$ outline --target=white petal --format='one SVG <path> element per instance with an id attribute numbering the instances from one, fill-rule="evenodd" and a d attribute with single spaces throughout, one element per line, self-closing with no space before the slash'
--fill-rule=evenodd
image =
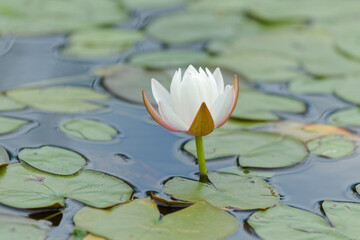
<path id="1" fill-rule="evenodd" d="M 151 81 L 151 86 L 153 95 L 157 103 L 159 103 L 159 101 L 164 101 L 162 102 L 170 103 L 170 95 L 169 93 L 156 79 L 152 78 Z"/>
<path id="2" fill-rule="evenodd" d="M 214 72 L 213 71 L 213 75 L 215 79 L 217 86 L 219 94 L 220 93 L 222 93 L 224 89 L 224 82 L 223 77 L 219 68 L 216 68 Z"/>
<path id="3" fill-rule="evenodd" d="M 174 76 L 173 76 L 170 88 L 170 91 L 171 105 L 173 109 L 179 108 L 181 105 L 180 96 L 181 78 L 181 70 L 179 67 L 179 70 L 175 72 Z"/>
<path id="4" fill-rule="evenodd" d="M 214 103 L 210 108 L 210 111 L 212 115 L 215 125 L 215 127 L 217 127 L 225 120 L 226 120 L 232 108 L 232 106 L 234 95 L 233 87 L 228 85 L 227 85 L 223 93 L 218 96 Z"/>
<path id="5" fill-rule="evenodd" d="M 211 91 L 212 99 L 212 103 L 213 103 L 219 94 L 221 92 L 219 92 L 216 80 L 213 75 L 207 67 L 206 70 L 208 77 Z"/>
<path id="6" fill-rule="evenodd" d="M 190 125 L 188 126 L 177 116 L 171 107 L 167 103 L 160 101 L 159 103 L 158 101 L 158 106 L 159 112 L 163 120 L 170 125 L 170 126 L 179 131 L 187 131 L 190 127 Z"/>
<path id="7" fill-rule="evenodd" d="M 195 68 L 191 65 L 189 65 L 189 66 L 186 70 L 182 79 L 183 79 L 183 81 L 187 79 L 191 79 L 195 74 L 195 76 L 199 74 Z"/>

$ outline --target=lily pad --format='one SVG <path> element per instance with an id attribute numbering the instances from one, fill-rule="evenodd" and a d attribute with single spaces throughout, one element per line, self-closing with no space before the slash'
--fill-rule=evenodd
<path id="1" fill-rule="evenodd" d="M 266 170 L 250 169 L 246 169 L 239 166 L 230 166 L 232 167 L 228 167 L 222 168 L 217 170 L 217 172 L 223 173 L 234 174 L 242 176 L 252 177 L 269 178 L 275 175 L 276 174 L 272 171 Z"/>
<path id="2" fill-rule="evenodd" d="M 290 82 L 289 85 L 289 90 L 294 93 L 307 94 L 330 94 L 339 86 L 343 83 L 343 79 L 337 78 L 327 78 L 323 79 L 298 79 Z"/>
<path id="3" fill-rule="evenodd" d="M 89 88 L 81 87 L 49 87 L 47 88 L 18 88 L 6 91 L 6 95 L 11 98 L 19 102 L 44 111 L 64 113 L 81 113 L 86 112 L 93 111 L 105 108 L 104 106 L 89 101 L 104 100 L 110 97 L 102 93 L 97 92 Z"/>
<path id="4" fill-rule="evenodd" d="M 74 33 L 70 35 L 68 40 L 68 44 L 62 51 L 63 55 L 78 57 L 104 57 L 119 54 L 129 49 L 136 43 L 144 39 L 143 33 L 133 30 L 118 29 L 114 28 L 115 29 L 96 29 L 79 31 Z"/>
<path id="5" fill-rule="evenodd" d="M 330 158 L 338 158 L 347 156 L 353 153 L 355 149 L 355 144 L 351 140 L 346 138 L 342 136 L 338 136 L 334 135 L 333 136 L 329 136 L 316 139 L 313 140 L 307 143 L 308 149 L 313 153 L 322 156 Z"/>
<path id="6" fill-rule="evenodd" d="M 69 119 L 62 122 L 60 128 L 61 130 L 70 135 L 75 137 L 87 140 L 98 141 L 109 141 L 113 139 L 118 133 L 116 129 L 109 125 L 105 123 L 95 120 L 80 118 L 75 119 Z"/>
<path id="7" fill-rule="evenodd" d="M 288 206 L 283 204 L 279 204 L 272 208 L 252 214 L 248 221 L 250 225 L 255 231 L 258 236 L 265 240 L 292 239 L 327 239 L 331 240 L 354 239 L 358 238 L 360 226 L 357 220 L 360 213 L 360 204 L 354 203 L 341 202 L 323 201 L 322 207 L 330 223 L 322 217 L 316 214 Z"/>
<path id="8" fill-rule="evenodd" d="M 0 134 L 5 134 L 10 133 L 17 130 L 21 127 L 29 122 L 30 121 L 26 120 L 15 118 L 10 117 L 0 116 Z"/>
<path id="9" fill-rule="evenodd" d="M 180 177 L 176 177 L 166 182 L 164 186 L 164 191 L 176 199 L 192 202 L 197 202 L 205 200 L 215 206 L 222 208 L 234 208 L 242 210 L 263 209 L 276 205 L 279 201 L 279 197 L 265 180 L 255 177 L 248 177 L 231 174 L 227 174 L 215 172 L 211 172 L 207 175 L 212 184 L 195 181 Z"/>
<path id="10" fill-rule="evenodd" d="M 335 89 L 335 94 L 340 98 L 348 102 L 360 105 L 360 96 L 358 93 L 357 89 L 360 88 L 360 81 L 359 77 L 352 77 L 342 83 L 339 87 Z"/>
<path id="11" fill-rule="evenodd" d="M 352 36 L 341 37 L 336 40 L 336 42 L 338 49 L 346 55 L 350 57 L 355 59 L 360 60 L 360 46 L 359 48 L 360 42 L 360 36 L 356 35 L 352 35 Z"/>
<path id="12" fill-rule="evenodd" d="M 45 240 L 47 237 L 47 233 L 49 229 L 49 225 L 44 222 L 34 220 L 27 218 L 22 217 L 3 214 L 0 214 L 0 222 L 1 226 L 0 230 L 1 238 L 5 239 L 14 240 L 18 239 L 35 240 Z"/>
<path id="13" fill-rule="evenodd" d="M 26 105 L 19 103 L 3 95 L 0 95 L 0 111 L 13 111 L 20 110 L 26 108 Z"/>
<path id="14" fill-rule="evenodd" d="M 156 9 L 168 7 L 177 6 L 181 4 L 184 4 L 188 1 L 186 0 L 150 0 L 152 1 L 144 0 L 122 0 L 122 1 L 127 8 L 134 9 L 145 9 L 158 8 Z"/>
<path id="15" fill-rule="evenodd" d="M 245 132 L 231 130 L 227 131 L 219 131 L 204 137 L 205 157 L 207 160 L 230 156 L 239 155 L 239 162 L 240 166 L 245 167 L 274 168 L 278 168 L 291 166 L 301 162 L 307 157 L 307 149 L 301 141 L 289 136 L 265 132 Z M 191 140 L 185 144 L 184 149 L 192 154 L 196 156 L 195 140 Z"/>
<path id="16" fill-rule="evenodd" d="M 39 170 L 49 173 L 60 175 L 71 175 L 81 170 L 86 164 L 86 160 L 79 154 L 73 151 L 58 147 L 52 146 L 43 146 L 39 148 L 25 148 L 20 151 L 18 158 L 33 167 Z"/>
<path id="17" fill-rule="evenodd" d="M 277 120 L 280 118 L 273 113 L 274 112 L 304 113 L 306 110 L 306 105 L 302 102 L 298 100 L 283 96 L 268 94 L 260 92 L 248 90 L 240 90 L 237 105 L 231 117 L 236 118 L 249 120 L 266 121 Z"/>
<path id="18" fill-rule="evenodd" d="M 8 165 L 9 165 L 10 160 L 9 157 L 8 153 L 7 152 L 4 148 L 0 146 L 0 167 L 4 167 Z"/>
<path id="19" fill-rule="evenodd" d="M 191 64 L 194 65 L 200 65 L 208 59 L 208 55 L 205 53 L 200 51 L 180 50 L 169 50 L 167 51 L 163 51 L 147 52 L 138 54 L 131 57 L 129 62 L 134 65 L 152 69 L 162 69 L 171 68 L 186 67 Z"/>
<path id="20" fill-rule="evenodd" d="M 154 240 L 177 240 L 181 239 L 196 240 L 206 239 L 211 240 L 223 239 L 235 232 L 238 227 L 238 223 L 236 219 L 226 212 L 213 206 L 205 201 L 202 201 L 182 210 L 164 216 L 160 219 L 160 213 L 155 203 L 148 198 L 135 200 L 127 204 L 120 205 L 107 210 L 103 210 L 86 207 L 77 212 L 73 220 L 77 226 L 94 234 L 105 237 L 109 239 L 131 239 Z"/>
<path id="21" fill-rule="evenodd" d="M 330 115 L 328 119 L 329 123 L 336 125 L 351 127 L 359 127 L 360 125 L 360 109 L 356 107 L 357 108 L 352 108 L 344 109 L 337 111 Z"/>
<path id="22" fill-rule="evenodd" d="M 183 12 L 176 14 L 156 19 L 147 27 L 147 33 L 151 36 L 162 42 L 169 44 L 182 44 L 203 41 L 207 41 L 213 39 L 227 39 L 233 37 L 236 33 L 237 27 L 241 22 L 241 17 L 234 15 L 222 14 L 214 14 L 207 12 Z"/>
<path id="23" fill-rule="evenodd" d="M 0 175 L 0 203 L 13 207 L 20 208 L 56 208 L 65 206 L 65 198 L 70 198 L 94 207 L 100 208 L 104 208 L 128 201 L 133 193 L 133 189 L 120 179 L 101 172 L 90 170 L 84 170 L 73 176 L 59 176 L 42 172 L 25 165 L 18 163 L 8 165 Z"/>

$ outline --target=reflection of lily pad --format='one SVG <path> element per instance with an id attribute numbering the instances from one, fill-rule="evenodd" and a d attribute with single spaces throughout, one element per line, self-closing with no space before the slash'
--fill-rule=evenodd
<path id="1" fill-rule="evenodd" d="M 278 120 L 279 118 L 272 111 L 284 112 L 297 113 L 302 113 L 306 111 L 306 105 L 302 102 L 298 100 L 283 96 L 273 95 L 255 91 L 241 90 L 240 89 L 237 106 L 231 116 L 236 118 L 252 120 L 260 120 L 264 121 L 269 120 Z"/>
<path id="2" fill-rule="evenodd" d="M 247 177 L 231 174 L 227 174 L 214 172 L 210 172 L 208 176 L 212 184 L 198 182 L 193 180 L 185 179 L 187 178 L 176 177 L 166 182 L 164 188 L 165 193 L 166 193 L 177 199 L 192 202 L 197 202 L 203 200 L 207 201 L 215 206 L 222 208 L 230 207 L 242 210 L 259 209 L 264 209 L 272 206 L 278 203 L 279 197 L 268 184 L 266 181 L 257 177 Z"/>
<path id="3" fill-rule="evenodd" d="M 45 240 L 47 236 L 47 233 L 49 229 L 49 225 L 43 222 L 38 221 L 18 216 L 7 215 L 5 214 L 0 214 L 0 223 L 1 227 L 0 230 L 0 234 L 2 239 L 13 240 L 21 239 L 32 240 Z"/>
<path id="4" fill-rule="evenodd" d="M 19 102 L 41 110 L 53 112 L 70 113 L 77 113 L 93 111 L 105 108 L 104 106 L 90 102 L 88 101 L 103 100 L 108 98 L 108 96 L 102 93 L 97 92 L 89 88 L 79 87 L 50 87 L 48 88 L 19 88 L 10 90 L 6 92 L 7 96 Z"/>
<path id="5" fill-rule="evenodd" d="M 137 42 L 143 39 L 143 35 L 140 31 L 117 29 L 97 29 L 93 30 L 87 30 L 74 33 L 70 35 L 68 40 L 68 44 L 63 50 L 64 55 L 79 57 L 103 57 L 118 54 L 125 51 L 129 49 Z"/>
<path id="6" fill-rule="evenodd" d="M 331 158 L 338 158 L 343 157 L 349 155 L 353 153 L 355 149 L 355 145 L 351 140 L 346 138 L 342 136 L 338 136 L 334 135 L 333 136 L 329 136 L 316 139 L 313 140 L 307 143 L 307 145 L 310 151 L 315 154 L 326 157 Z"/>
<path id="7" fill-rule="evenodd" d="M 0 203 L 10 206 L 20 208 L 34 208 L 63 207 L 65 204 L 65 198 L 70 198 L 98 208 L 104 208 L 128 201 L 132 194 L 133 190 L 125 183 L 120 179 L 97 171 L 89 170 L 84 170 L 73 176 L 60 176 L 44 173 L 22 164 L 18 163 L 8 165 L 0 175 Z"/>
<path id="8" fill-rule="evenodd" d="M 200 202 L 182 210 L 167 215 L 160 218 L 160 213 L 155 203 L 148 198 L 144 199 L 137 199 L 130 203 L 117 206 L 107 210 L 103 210 L 86 207 L 77 212 L 73 220 L 77 226 L 99 236 L 103 236 L 109 239 L 131 239 L 154 240 L 176 240 L 185 239 L 198 240 L 207 239 L 212 240 L 223 239 L 235 232 L 238 227 L 238 223 L 236 219 L 226 212 L 211 205 L 204 201 Z"/>
<path id="9" fill-rule="evenodd" d="M 70 150 L 58 147 L 52 146 L 44 146 L 39 148 L 25 148 L 21 150 L 18 156 L 19 159 L 25 162 L 33 167 L 42 171 L 59 175 L 71 175 L 79 171 L 86 164 L 86 160 L 79 154 Z"/>
<path id="10" fill-rule="evenodd" d="M 283 204 L 279 204 L 272 208 L 252 214 L 248 221 L 250 225 L 255 231 L 258 236 L 265 240 L 292 239 L 321 239 L 332 240 L 357 239 L 360 234 L 358 217 L 360 213 L 360 204 L 354 203 L 340 202 L 324 201 L 322 204 L 322 208 L 330 222 L 330 223 L 319 215 L 295 208 Z"/>
<path id="11" fill-rule="evenodd" d="M 196 65 L 201 65 L 209 56 L 205 53 L 200 51 L 180 50 L 171 50 L 167 51 L 148 52 L 137 54 L 130 58 L 130 63 L 134 65 L 154 69 L 176 68 L 181 67 L 186 67 L 191 64 Z"/>
<path id="12" fill-rule="evenodd" d="M 8 165 L 9 163 L 9 156 L 7 152 L 4 148 L 0 146 L 0 167 L 4 167 Z"/>
<path id="13" fill-rule="evenodd" d="M 28 120 L 19 119 L 15 118 L 9 117 L 0 116 L 0 134 L 4 134 L 9 133 L 15 131 L 21 127 L 29 122 Z"/>
<path id="14" fill-rule="evenodd" d="M 118 131 L 110 125 L 103 123 L 99 121 L 88 119 L 82 119 L 79 118 L 75 119 L 69 119 L 62 122 L 60 127 L 62 131 L 70 135 L 75 137 L 80 138 L 87 140 L 98 141 L 108 141 L 113 139 L 116 134 L 117 136 Z"/>
<path id="15" fill-rule="evenodd" d="M 3 95 L 0 95 L 0 111 L 12 111 L 24 109 L 26 106 L 26 105 L 19 103 Z"/>
<path id="16" fill-rule="evenodd" d="M 360 109 L 358 108 L 350 108 L 346 109 L 343 109 L 335 112 L 329 116 L 328 121 L 332 124 L 343 126 L 352 127 L 359 127 L 360 125 Z"/>
<path id="17" fill-rule="evenodd" d="M 278 168 L 291 166 L 301 162 L 307 157 L 307 150 L 302 142 L 292 137 L 273 133 L 261 132 L 242 132 L 231 130 L 227 131 L 219 131 L 204 137 L 205 156 L 207 160 L 229 156 L 240 155 L 239 160 L 239 164 L 243 167 Z M 184 149 L 196 156 L 196 149 L 194 139 L 185 144 Z"/>

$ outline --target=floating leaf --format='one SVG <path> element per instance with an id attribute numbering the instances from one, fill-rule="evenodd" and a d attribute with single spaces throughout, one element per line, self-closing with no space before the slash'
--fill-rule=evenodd
<path id="1" fill-rule="evenodd" d="M 359 127 L 360 125 L 360 109 L 358 108 L 349 108 L 347 109 L 343 109 L 335 112 L 329 116 L 328 121 L 332 124 L 350 127 Z"/>
<path id="2" fill-rule="evenodd" d="M 204 137 L 205 158 L 208 160 L 218 158 L 230 156 L 239 155 L 239 162 L 240 166 L 245 167 L 274 168 L 286 167 L 294 165 L 303 161 L 307 156 L 307 150 L 302 142 L 292 137 L 273 133 L 261 132 L 241 132 L 233 130 L 227 131 L 219 131 Z M 196 149 L 194 139 L 185 144 L 184 149 L 192 154 L 196 157 Z"/>
<path id="3" fill-rule="evenodd" d="M 250 169 L 246 169 L 239 166 L 232 166 L 230 167 L 221 168 L 216 171 L 222 173 L 234 174 L 242 176 L 255 177 L 265 178 L 269 178 L 275 175 L 275 173 L 271 171 L 266 170 Z"/>
<path id="4" fill-rule="evenodd" d="M 215 172 L 211 172 L 207 175 L 212 184 L 200 182 L 179 177 L 176 177 L 166 182 L 164 186 L 164 192 L 177 199 L 192 202 L 197 202 L 205 200 L 215 206 L 222 208 L 226 208 L 228 207 L 242 210 L 263 209 L 273 206 L 278 203 L 279 197 L 265 180 L 255 177 L 247 177 L 231 174 L 227 174 Z"/>
<path id="5" fill-rule="evenodd" d="M 7 152 L 4 148 L 0 146 L 0 168 L 9 165 L 9 156 Z"/>
<path id="6" fill-rule="evenodd" d="M 283 204 L 279 204 L 272 208 L 252 214 L 248 221 L 250 225 L 255 231 L 258 236 L 265 240 L 292 239 L 325 239 L 329 240 L 356 239 L 360 235 L 359 228 L 358 217 L 360 213 L 360 204 L 354 203 L 341 202 L 323 201 L 322 207 L 331 224 L 319 215 L 295 208 Z"/>
<path id="7" fill-rule="evenodd" d="M 355 149 L 355 145 L 351 140 L 346 138 L 342 136 L 338 136 L 334 135 L 333 136 L 329 136 L 316 139 L 313 140 L 307 143 L 308 149 L 313 153 L 322 156 L 330 158 L 338 158 L 342 157 L 347 156 L 353 153 Z"/>
<path id="8" fill-rule="evenodd" d="M 302 102 L 298 100 L 283 96 L 268 94 L 260 92 L 248 90 L 240 90 L 237 105 L 231 117 L 250 120 L 265 121 L 276 120 L 280 119 L 272 111 L 284 112 L 297 113 L 302 113 L 306 111 L 306 105 Z"/>
<path id="9" fill-rule="evenodd" d="M 135 200 L 127 204 L 123 204 L 106 210 L 103 210 L 86 207 L 77 212 L 73 220 L 77 226 L 94 234 L 105 237 L 109 239 L 131 239 L 154 240 L 166 240 L 170 239 L 174 240 L 183 239 L 200 240 L 205 239 L 212 240 L 223 239 L 235 232 L 238 227 L 238 223 L 236 219 L 226 212 L 213 206 L 206 202 L 202 201 L 182 210 L 167 215 L 160 218 L 160 214 L 155 203 L 148 198 Z"/>
<path id="10" fill-rule="evenodd" d="M 13 207 L 20 208 L 45 208 L 64 207 L 65 203 L 65 198 L 70 198 L 84 203 L 91 206 L 99 208 L 104 208 L 128 201 L 133 193 L 133 189 L 120 179 L 97 171 L 89 170 L 84 170 L 73 176 L 58 176 L 38 171 L 28 166 L 19 163 L 9 164 L 0 176 L 0 203 Z"/>
<path id="11" fill-rule="evenodd" d="M 113 28 L 115 29 L 96 29 L 79 31 L 74 33 L 70 35 L 68 41 L 68 45 L 62 50 L 63 54 L 68 56 L 83 57 L 104 57 L 119 54 L 129 49 L 136 43 L 142 40 L 144 37 L 142 33 L 138 31 L 132 30 L 119 29 Z"/>
<path id="12" fill-rule="evenodd" d="M 87 140 L 98 141 L 108 141 L 113 140 L 114 136 L 118 134 L 117 130 L 111 126 L 102 122 L 95 120 L 80 118 L 75 119 L 69 119 L 62 122 L 60 128 L 61 130 L 70 135 L 75 137 L 80 138 Z"/>
<path id="13" fill-rule="evenodd" d="M 289 90 L 294 93 L 307 94 L 330 94 L 339 86 L 343 83 L 343 80 L 339 78 L 328 78 L 324 79 L 301 79 L 295 80 L 289 83 Z"/>
<path id="14" fill-rule="evenodd" d="M 41 110 L 52 112 L 69 113 L 79 113 L 93 111 L 105 108 L 104 106 L 90 102 L 88 101 L 103 100 L 108 98 L 108 96 L 102 93 L 97 92 L 89 88 L 79 87 L 50 87 L 48 88 L 18 88 L 6 91 L 6 95 L 11 98 L 19 102 Z"/>
<path id="15" fill-rule="evenodd" d="M 360 48 L 359 46 L 360 40 L 359 36 L 353 35 L 351 36 L 343 36 L 337 39 L 336 43 L 339 50 L 348 56 L 349 56 L 358 60 L 360 60 Z"/>
<path id="16" fill-rule="evenodd" d="M 191 64 L 196 65 L 200 65 L 205 62 L 208 57 L 206 53 L 200 51 L 180 50 L 170 50 L 166 51 L 147 52 L 138 54 L 130 58 L 130 63 L 134 65 L 154 69 L 176 68 L 184 66 L 186 67 Z"/>
<path id="17" fill-rule="evenodd" d="M 360 88 L 360 84 L 359 77 L 355 78 L 356 77 L 351 77 L 353 78 L 350 78 L 345 81 L 335 89 L 335 94 L 342 99 L 348 102 L 360 105 L 360 96 L 358 91 L 356 91 Z"/>
<path id="18" fill-rule="evenodd" d="M 18 158 L 33 167 L 39 170 L 50 173 L 60 175 L 71 175 L 81 170 L 86 164 L 86 160 L 79 154 L 73 151 L 58 147 L 52 146 L 43 146 L 39 148 L 25 148 L 20 151 Z"/>
<path id="19" fill-rule="evenodd" d="M 35 240 L 45 240 L 47 237 L 47 233 L 49 229 L 49 225 L 43 222 L 34 220 L 27 218 L 22 217 L 3 214 L 0 214 L 0 225 L 1 223 L 0 234 L 2 239 L 14 240 L 18 239 Z"/>
<path id="20" fill-rule="evenodd" d="M 20 119 L 9 117 L 0 116 L 0 134 L 5 134 L 10 133 L 17 130 L 17 129 L 30 122 L 27 120 Z"/>
<path id="21" fill-rule="evenodd" d="M 213 39 L 227 39 L 233 37 L 236 33 L 237 25 L 241 23 L 241 19 L 239 16 L 223 14 L 225 15 L 218 14 L 214 14 L 207 12 L 182 12 L 180 13 L 156 19 L 147 27 L 147 33 L 151 36 L 162 42 L 169 44 L 182 44 L 200 41 L 207 41 Z"/>
<path id="22" fill-rule="evenodd" d="M 12 111 L 24 109 L 26 106 L 26 105 L 19 103 L 3 95 L 0 95 L 0 111 Z"/>

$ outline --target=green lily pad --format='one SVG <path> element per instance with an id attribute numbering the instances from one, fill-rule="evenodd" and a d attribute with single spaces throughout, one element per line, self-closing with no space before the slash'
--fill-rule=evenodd
<path id="1" fill-rule="evenodd" d="M 360 42 L 360 36 L 353 35 L 351 36 L 341 37 L 336 40 L 336 43 L 339 50 L 346 55 L 350 57 L 355 59 L 360 60 L 360 46 L 359 48 Z"/>
<path id="2" fill-rule="evenodd" d="M 61 130 L 70 135 L 75 137 L 87 140 L 98 141 L 109 141 L 113 139 L 119 133 L 116 129 L 109 125 L 102 122 L 95 120 L 78 118 L 76 119 L 69 119 L 62 122 L 60 128 Z"/>
<path id="3" fill-rule="evenodd" d="M 308 78 L 306 79 L 298 79 L 290 82 L 289 85 L 289 90 L 294 93 L 307 94 L 330 94 L 335 91 L 335 89 L 343 83 L 343 79 L 339 78 L 314 79 L 310 79 Z"/>
<path id="4" fill-rule="evenodd" d="M 205 201 L 202 201 L 182 210 L 164 216 L 160 219 L 160 213 L 155 203 L 148 198 L 135 200 L 127 204 L 120 205 L 107 210 L 103 210 L 86 207 L 77 212 L 73 220 L 77 226 L 94 234 L 105 237 L 109 239 L 131 239 L 154 240 L 176 240 L 180 239 L 199 240 L 205 239 L 212 240 L 223 239 L 235 232 L 238 227 L 238 223 L 236 219 L 226 212 L 213 206 Z"/>
<path id="5" fill-rule="evenodd" d="M 79 87 L 49 87 L 47 88 L 18 88 L 6 91 L 6 95 L 11 98 L 19 102 L 44 111 L 64 113 L 81 113 L 103 109 L 106 107 L 89 101 L 104 100 L 108 98 L 108 96 L 102 93 L 97 92 L 89 88 Z"/>
<path id="6" fill-rule="evenodd" d="M 269 178 L 275 175 L 276 174 L 272 171 L 266 170 L 250 169 L 246 169 L 239 166 L 230 166 L 232 167 L 228 167 L 222 168 L 217 170 L 217 172 L 223 173 L 234 174 L 242 176 L 252 177 Z"/>
<path id="7" fill-rule="evenodd" d="M 276 205 L 279 201 L 279 197 L 265 180 L 257 177 L 247 177 L 231 174 L 227 174 L 215 172 L 211 172 L 207 175 L 212 184 L 204 183 L 180 177 L 176 177 L 166 182 L 164 186 L 164 192 L 177 199 L 192 202 L 197 202 L 205 200 L 215 206 L 222 208 L 226 208 L 228 207 L 242 210 L 263 209 Z"/>
<path id="8" fill-rule="evenodd" d="M 294 79 L 302 74 L 299 69 L 298 63 L 294 60 L 290 58 L 285 57 L 274 54 L 257 52 L 241 52 L 237 53 L 232 53 L 226 54 L 216 57 L 212 57 L 206 62 L 209 64 L 215 66 L 223 67 L 228 69 L 232 71 L 240 73 L 247 77 L 249 80 L 257 82 L 271 82 L 286 81 Z"/>
<path id="9" fill-rule="evenodd" d="M 38 221 L 31 219 L 18 216 L 14 216 L 5 214 L 0 214 L 0 222 L 1 226 L 0 230 L 1 238 L 5 239 L 14 240 L 18 239 L 35 240 L 45 240 L 47 236 L 47 233 L 49 229 L 49 225 L 44 222 Z"/>
<path id="10" fill-rule="evenodd" d="M 144 39 L 143 33 L 133 30 L 117 29 L 96 29 L 79 31 L 74 33 L 70 35 L 68 40 L 69 44 L 62 50 L 63 55 L 78 57 L 104 57 L 119 54 L 125 51 L 130 49 L 136 43 Z"/>
<path id="11" fill-rule="evenodd" d="M 278 120 L 280 118 L 272 111 L 279 112 L 300 113 L 304 113 L 306 110 L 306 105 L 302 102 L 298 100 L 283 96 L 273 95 L 255 91 L 247 90 L 240 90 L 237 105 L 231 117 L 235 118 L 251 120 L 264 121 Z"/>
<path id="12" fill-rule="evenodd" d="M 147 33 L 151 36 L 162 42 L 169 44 L 182 44 L 215 39 L 227 39 L 233 37 L 236 33 L 237 27 L 241 22 L 240 16 L 230 15 L 213 14 L 208 12 L 183 12 L 180 13 L 156 19 L 147 27 Z"/>
<path id="13" fill-rule="evenodd" d="M 301 162 L 307 157 L 307 149 L 301 141 L 289 136 L 265 132 L 243 132 L 232 130 L 227 131 L 219 131 L 204 137 L 204 143 L 205 157 L 207 160 L 230 156 L 239 155 L 239 162 L 240 166 L 245 167 L 274 168 L 278 168 L 291 166 Z M 184 145 L 185 150 L 196 156 L 196 149 L 194 140 L 191 140 Z"/>
<path id="14" fill-rule="evenodd" d="M 355 145 L 351 140 L 345 137 L 336 135 L 330 135 L 332 136 L 328 136 L 320 138 L 315 139 L 307 143 L 307 146 L 310 151 L 311 152 L 318 155 L 330 158 L 338 158 L 350 155 L 354 152 L 356 146 Z"/>
<path id="15" fill-rule="evenodd" d="M 0 203 L 13 207 L 20 208 L 52 208 L 65 206 L 65 198 L 70 198 L 94 207 L 100 208 L 104 208 L 128 201 L 133 193 L 133 189 L 120 179 L 101 172 L 90 170 L 81 170 L 78 174 L 71 176 L 59 176 L 42 172 L 25 165 L 19 163 L 15 163 L 7 166 L 0 175 Z"/>
<path id="16" fill-rule="evenodd" d="M 0 167 L 4 167 L 8 165 L 9 165 L 10 160 L 9 157 L 8 153 L 7 152 L 4 148 L 0 146 Z"/>
<path id="17" fill-rule="evenodd" d="M 356 107 L 357 108 L 353 108 L 343 109 L 335 112 L 329 116 L 328 121 L 330 123 L 336 125 L 351 127 L 359 127 L 360 125 L 360 109 Z"/>
<path id="18" fill-rule="evenodd" d="M 180 5 L 180 4 L 184 4 L 188 1 L 186 0 L 150 0 L 152 1 L 144 0 L 122 0 L 122 1 L 127 8 L 134 9 L 143 9 L 158 8 L 162 8 Z"/>
<path id="19" fill-rule="evenodd" d="M 30 121 L 16 118 L 0 116 L 0 134 L 5 134 L 10 133 L 17 130 L 21 127 L 29 122 Z"/>
<path id="20" fill-rule="evenodd" d="M 322 217 L 316 214 L 288 206 L 283 204 L 279 204 L 272 208 L 252 214 L 248 221 L 250 225 L 255 231 L 258 236 L 265 240 L 292 239 L 325 239 L 329 240 L 356 239 L 360 235 L 358 217 L 360 213 L 360 204 L 355 203 L 339 202 L 325 201 L 321 204 L 323 209 L 330 222 L 330 223 Z"/>
<path id="21" fill-rule="evenodd" d="M 360 105 L 360 95 L 359 95 L 357 90 L 360 86 L 360 84 L 359 77 L 352 77 L 343 82 L 339 87 L 335 89 L 335 94 L 340 98 L 348 102 Z"/>
<path id="22" fill-rule="evenodd" d="M 256 0 L 245 0 L 241 1 L 235 0 L 230 0 L 222 1 L 220 5 L 217 0 L 198 0 L 196 1 L 190 1 L 188 5 L 188 7 L 191 11 L 202 12 L 200 11 L 209 12 L 215 12 L 221 14 L 225 14 L 233 13 L 242 14 L 244 10 L 246 10 L 248 6 Z"/>
<path id="23" fill-rule="evenodd" d="M 33 167 L 39 170 L 49 173 L 60 175 L 72 175 L 77 172 L 81 170 L 86 164 L 86 160 L 79 154 L 73 151 L 58 147 L 52 146 L 43 146 L 39 148 L 25 148 L 20 151 L 18 158 Z"/>
<path id="24" fill-rule="evenodd" d="M 26 108 L 26 105 L 19 103 L 3 95 L 0 95 L 0 111 L 11 111 L 20 110 Z"/>
<path id="25" fill-rule="evenodd" d="M 164 51 L 146 52 L 135 55 L 131 57 L 129 62 L 134 65 L 152 69 L 162 69 L 171 68 L 186 67 L 191 64 L 194 65 L 200 65 L 208 59 L 208 55 L 204 52 L 199 51 L 181 50 L 167 50 L 169 51 Z"/>

